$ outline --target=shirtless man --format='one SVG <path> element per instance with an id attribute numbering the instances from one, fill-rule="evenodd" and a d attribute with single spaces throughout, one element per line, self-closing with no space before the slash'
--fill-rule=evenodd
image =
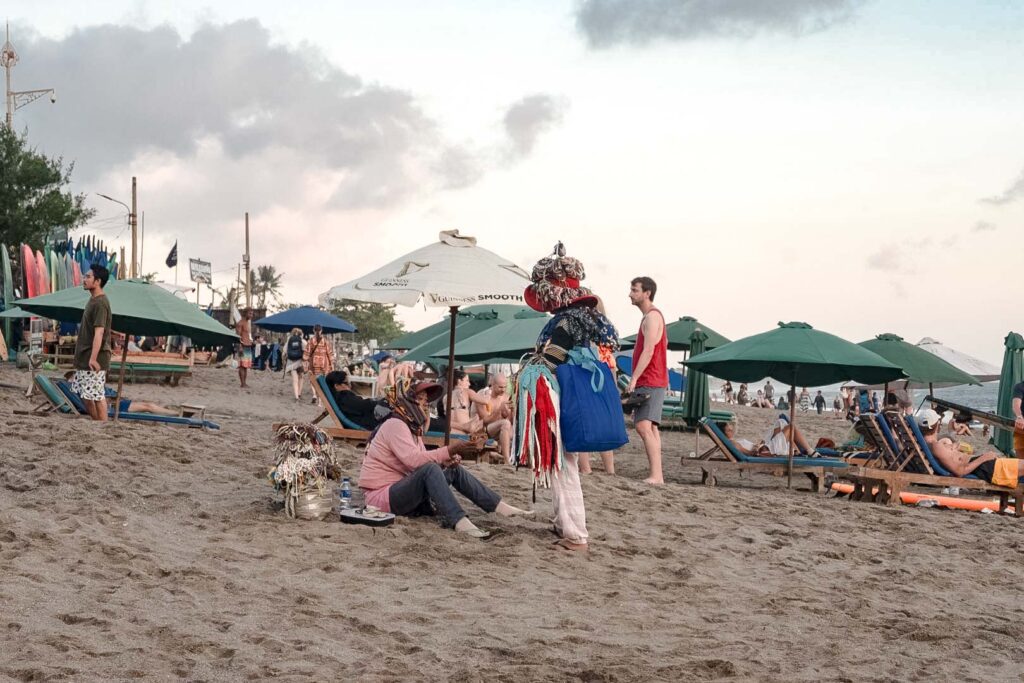
<path id="1" fill-rule="evenodd" d="M 252 367 L 254 354 L 254 343 L 251 331 L 251 325 L 252 311 L 248 308 L 242 311 L 240 320 L 236 323 L 235 330 L 240 339 L 240 348 L 241 354 L 238 366 L 238 373 L 240 381 L 240 388 L 245 389 L 249 388 L 247 384 L 247 377 L 248 369 Z"/>
<path id="2" fill-rule="evenodd" d="M 917 418 L 925 440 L 931 449 L 934 456 L 949 472 L 956 476 L 961 477 L 972 474 L 991 483 L 994 471 L 994 463 L 996 459 L 1002 457 L 999 453 L 993 451 L 974 457 L 962 452 L 954 442 L 947 437 L 939 438 L 938 433 L 941 426 L 941 418 L 937 412 L 930 409 L 922 410 Z M 1018 461 L 1018 476 L 1024 475 L 1024 459 Z"/>
<path id="3" fill-rule="evenodd" d="M 507 394 L 508 381 L 505 375 L 500 372 L 491 376 L 489 383 L 489 396 L 480 396 L 487 399 L 485 404 L 478 403 L 477 413 L 489 438 L 497 439 L 500 453 L 507 463 L 511 450 L 512 432 L 510 398 Z"/>

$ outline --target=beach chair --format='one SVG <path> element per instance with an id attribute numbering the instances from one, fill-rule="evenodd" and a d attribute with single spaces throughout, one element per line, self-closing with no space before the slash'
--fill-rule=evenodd
<path id="1" fill-rule="evenodd" d="M 366 444 L 371 432 L 349 418 L 340 408 L 334 398 L 333 392 L 329 390 L 325 376 L 321 375 L 311 385 L 318 400 L 326 408 L 311 422 L 316 425 L 325 419 L 329 420 L 333 423 L 323 428 L 332 438 L 344 440 L 359 446 Z M 444 446 L 444 433 L 434 432 L 428 432 L 422 437 L 426 446 L 435 448 Z M 497 445 L 495 441 L 489 439 L 484 446 L 484 452 L 492 452 L 497 450 Z M 451 440 L 469 440 L 469 435 L 451 434 Z M 479 461 L 490 461 L 482 452 L 477 456 Z"/>
<path id="2" fill-rule="evenodd" d="M 141 422 L 149 422 L 179 425 L 200 428 L 206 430 L 220 430 L 219 425 L 211 421 L 195 418 L 168 416 L 140 412 L 122 411 L 118 413 L 118 419 Z M 79 415 L 87 414 L 86 406 L 79 395 L 73 391 L 69 383 L 63 379 L 57 379 L 52 383 Z M 108 416 L 114 418 L 115 408 L 112 404 L 108 409 Z"/>
<path id="3" fill-rule="evenodd" d="M 33 378 L 33 385 L 42 395 L 47 400 L 35 406 L 31 411 L 14 410 L 14 414 L 29 415 L 47 415 L 55 413 L 77 417 L 84 413 L 79 411 L 76 407 L 53 383 L 51 379 L 41 374 L 36 374 Z"/>
<path id="4" fill-rule="evenodd" d="M 693 463 L 702 469 L 702 483 L 708 486 L 714 486 L 717 482 L 716 473 L 721 470 L 748 471 L 762 471 L 781 474 L 786 472 L 788 465 L 788 458 L 784 456 L 763 457 L 746 455 L 735 446 L 709 418 L 701 418 L 699 425 L 715 446 L 700 457 L 694 460 L 683 458 L 681 464 Z M 808 457 L 799 456 L 793 458 L 793 472 L 806 475 L 811 481 L 813 490 L 819 493 L 824 493 L 825 474 L 842 471 L 848 468 L 849 464 L 841 459 Z"/>
<path id="5" fill-rule="evenodd" d="M 858 484 L 875 491 L 867 496 L 869 500 L 894 506 L 900 505 L 902 492 L 910 486 L 937 487 L 958 487 L 964 489 L 996 493 L 999 497 L 999 509 L 1002 513 L 1008 506 L 1010 495 L 1014 497 L 1014 515 L 1018 517 L 1024 516 L 1024 479 L 1013 488 L 995 485 L 971 474 L 961 477 L 953 476 L 935 457 L 914 419 L 893 413 L 892 418 L 901 441 L 905 443 L 912 455 L 908 460 L 912 463 L 917 463 L 927 472 L 912 472 L 905 469 L 898 471 L 861 467 L 850 470 L 844 477 L 852 480 Z"/>

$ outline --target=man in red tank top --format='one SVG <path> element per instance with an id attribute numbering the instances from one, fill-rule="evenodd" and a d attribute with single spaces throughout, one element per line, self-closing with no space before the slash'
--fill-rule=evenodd
<path id="1" fill-rule="evenodd" d="M 629 296 L 632 304 L 640 309 L 643 315 L 633 355 L 632 376 L 628 391 L 647 395 L 649 399 L 634 410 L 634 422 L 637 432 L 643 441 L 650 468 L 650 475 L 644 482 L 655 485 L 663 484 L 661 441 L 659 428 L 666 392 L 669 385 L 667 362 L 667 335 L 663 314 L 652 305 L 658 285 L 650 278 L 645 276 L 632 279 Z"/>

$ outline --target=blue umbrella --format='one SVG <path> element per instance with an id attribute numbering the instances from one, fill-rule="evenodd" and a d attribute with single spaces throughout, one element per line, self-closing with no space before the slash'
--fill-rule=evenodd
<path id="1" fill-rule="evenodd" d="M 297 327 L 307 334 L 312 333 L 314 325 L 321 325 L 324 333 L 329 334 L 345 332 L 350 333 L 357 331 L 356 327 L 344 320 L 313 306 L 304 306 L 281 312 L 254 322 L 254 324 L 267 330 L 286 333 Z"/>

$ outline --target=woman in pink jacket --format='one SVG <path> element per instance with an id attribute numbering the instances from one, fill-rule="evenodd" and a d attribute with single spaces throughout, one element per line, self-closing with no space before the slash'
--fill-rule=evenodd
<path id="1" fill-rule="evenodd" d="M 452 487 L 486 512 L 495 512 L 504 516 L 533 513 L 506 504 L 501 498 L 461 466 L 461 454 L 480 450 L 482 437 L 472 440 L 458 440 L 443 448 L 427 450 L 421 436 L 429 422 L 429 406 L 445 392 L 442 386 L 428 382 L 411 383 L 402 377 L 385 395 L 393 412 L 371 435 L 359 477 L 359 486 L 363 490 L 366 503 L 385 511 L 408 516 L 437 515 L 442 526 L 454 529 L 476 538 L 487 538 L 491 534 L 476 527 L 468 518 L 452 492 Z"/>

